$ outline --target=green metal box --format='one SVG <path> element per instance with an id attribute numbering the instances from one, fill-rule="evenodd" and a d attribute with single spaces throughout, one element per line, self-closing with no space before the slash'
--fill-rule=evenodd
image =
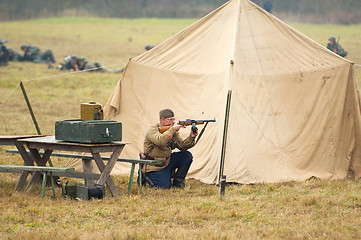
<path id="1" fill-rule="evenodd" d="M 114 121 L 101 120 L 83 121 L 79 119 L 74 119 L 72 120 L 67 120 L 57 121 L 55 124 L 55 139 L 65 141 L 83 143 L 107 143 L 113 141 L 122 141 L 122 123 Z"/>
<path id="2" fill-rule="evenodd" d="M 73 199 L 77 198 L 85 200 L 89 200 L 92 198 L 102 199 L 104 197 L 105 193 L 105 187 L 101 185 L 90 185 L 84 186 L 86 185 L 73 184 L 75 185 L 66 185 L 65 187 L 65 191 L 63 194 Z"/>

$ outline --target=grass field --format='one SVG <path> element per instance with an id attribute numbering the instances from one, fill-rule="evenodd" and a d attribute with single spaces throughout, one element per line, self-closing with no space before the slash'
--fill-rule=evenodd
<path id="1" fill-rule="evenodd" d="M 113 176 L 116 185 L 123 194 L 117 198 L 111 198 L 109 192 L 104 200 L 76 201 L 62 198 L 60 189 L 57 189 L 57 199 L 40 199 L 40 189 L 37 185 L 25 192 L 14 193 L 18 174 L 0 173 L 0 239 L 168 239 L 361 239 L 361 199 L 360 180 L 319 181 L 315 180 L 277 184 L 241 185 L 229 185 L 223 198 L 219 197 L 217 186 L 204 184 L 194 180 L 187 180 L 187 189 L 158 190 L 146 188 L 143 195 L 138 195 L 136 186 L 131 196 L 125 195 L 128 176 Z M 85 56 L 91 61 L 99 61 L 103 66 L 124 67 L 128 59 L 143 53 L 145 44 L 157 44 L 194 22 L 196 19 L 130 19 L 66 18 L 56 18 L 16 22 L 0 22 L 1 37 L 9 40 L 7 45 L 19 50 L 21 43 L 35 44 L 44 50 L 51 47 L 59 64 L 66 55 L 75 54 Z M 9 66 L 0 68 L 0 135 L 36 134 L 35 130 L 18 84 L 23 81 L 41 130 L 43 134 L 54 134 L 54 121 L 80 117 L 80 102 L 96 101 L 105 104 L 121 75 L 112 73 L 71 73 L 48 69 L 45 64 L 21 63 L 10 62 Z M 348 59 L 361 64 L 361 25 L 346 26 L 336 25 L 315 25 L 291 23 L 296 29 L 325 46 L 329 35 L 341 36 L 341 44 L 349 52 Z M 4 154 L 6 146 L 0 146 L 0 164 L 22 164 L 18 156 Z M 53 164 L 60 166 L 65 164 L 64 159 L 53 158 Z M 361 68 L 356 68 L 357 78 L 361 81 Z"/>

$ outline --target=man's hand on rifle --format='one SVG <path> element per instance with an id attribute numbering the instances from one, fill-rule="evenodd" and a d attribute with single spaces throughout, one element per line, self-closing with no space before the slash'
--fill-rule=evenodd
<path id="1" fill-rule="evenodd" d="M 185 128 L 186 126 L 178 124 L 179 123 L 175 122 L 174 123 L 172 127 L 176 129 L 178 132 L 180 128 Z M 196 137 L 198 134 L 198 130 L 197 128 L 195 133 L 194 134 L 191 128 L 191 134 L 190 132 L 191 137 Z"/>
<path id="2" fill-rule="evenodd" d="M 191 128 L 191 131 L 190 136 L 194 138 L 198 135 L 198 130 L 197 128 L 195 133 L 194 134 Z"/>
<path id="3" fill-rule="evenodd" d="M 184 126 L 180 125 L 176 122 L 173 124 L 173 129 L 174 127 L 177 131 L 182 127 Z"/>

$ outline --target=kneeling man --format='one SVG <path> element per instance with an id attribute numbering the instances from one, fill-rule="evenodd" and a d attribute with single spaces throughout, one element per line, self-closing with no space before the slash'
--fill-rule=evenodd
<path id="1" fill-rule="evenodd" d="M 170 109 L 162 109 L 159 113 L 160 122 L 149 127 L 146 134 L 144 142 L 144 153 L 147 153 L 149 157 L 153 158 L 156 160 L 161 160 L 163 164 L 161 166 L 147 165 L 144 166 L 143 171 L 148 180 L 156 187 L 163 188 L 169 188 L 173 187 L 184 188 L 184 180 L 187 174 L 193 160 L 192 154 L 187 150 L 195 145 L 195 139 L 198 133 L 190 132 L 189 136 L 183 139 L 179 134 L 179 130 L 182 126 L 175 122 L 174 112 Z M 172 152 L 174 148 L 179 148 L 179 152 Z M 173 177 L 173 182 L 171 181 L 172 173 L 174 173 Z M 165 132 L 164 129 L 168 129 Z"/>

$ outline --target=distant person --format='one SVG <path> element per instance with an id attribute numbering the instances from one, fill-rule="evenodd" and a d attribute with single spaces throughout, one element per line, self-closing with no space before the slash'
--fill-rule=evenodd
<path id="1" fill-rule="evenodd" d="M 3 40 L 3 39 L 1 40 L 0 41 L 0 66 L 4 66 L 8 65 L 9 53 L 7 48 L 4 44 L 8 41 L 7 40 Z"/>
<path id="2" fill-rule="evenodd" d="M 85 71 L 106 72 L 110 72 L 114 73 L 123 72 L 125 68 L 116 69 L 112 70 L 104 68 L 100 63 L 96 62 L 93 63 L 88 61 L 84 56 L 78 58 L 77 55 L 73 54 L 74 55 L 65 57 L 64 62 L 57 68 L 55 68 L 60 70 L 81 71 Z M 50 65 L 49 69 L 54 69 L 54 67 Z"/>
<path id="3" fill-rule="evenodd" d="M 271 13 L 273 5 L 272 0 L 266 0 L 263 5 L 263 7 L 267 12 Z"/>
<path id="4" fill-rule="evenodd" d="M 330 36 L 329 39 L 329 43 L 327 44 L 327 48 L 337 54 L 343 57 L 346 57 L 347 56 L 347 52 L 336 42 L 336 38 L 334 36 Z"/>
<path id="5" fill-rule="evenodd" d="M 8 47 L 9 57 L 8 56 L 9 61 L 22 61 L 23 57 L 20 53 L 14 50 L 10 47 Z"/>
<path id="6" fill-rule="evenodd" d="M 114 72 L 112 73 L 123 72 L 124 70 L 124 68 L 116 69 L 112 70 L 104 68 L 101 64 L 97 62 L 93 63 L 87 61 L 86 57 L 82 56 L 83 57 L 78 58 L 79 70 L 83 70 L 101 72 Z"/>
<path id="7" fill-rule="evenodd" d="M 83 56 L 79 58 L 78 61 L 79 66 L 79 70 L 89 70 L 87 71 L 91 70 L 98 71 L 103 71 L 103 70 L 102 66 L 99 63 L 95 62 L 97 63 L 92 63 L 87 61 L 86 57 Z"/>
<path id="8" fill-rule="evenodd" d="M 145 50 L 148 51 L 155 47 L 156 46 L 148 44 L 145 46 Z"/>
<path id="9" fill-rule="evenodd" d="M 79 71 L 79 67 L 77 55 L 74 54 L 70 56 L 66 56 L 64 59 L 64 62 L 59 65 L 58 67 L 54 67 L 53 65 L 49 64 L 48 68 L 51 69 L 65 70 L 74 71 Z"/>
<path id="10" fill-rule="evenodd" d="M 52 50 L 49 49 L 44 52 L 41 51 L 38 47 L 34 45 L 30 45 L 22 44 L 21 47 L 20 47 L 23 52 L 24 50 L 23 61 L 28 61 L 36 63 L 55 63 L 55 59 L 53 55 Z"/>
<path id="11" fill-rule="evenodd" d="M 79 71 L 79 66 L 78 62 L 77 55 L 73 54 L 71 57 L 69 56 L 65 58 L 64 63 L 64 70 L 77 71 Z"/>
<path id="12" fill-rule="evenodd" d="M 98 70 L 98 67 L 101 72 L 103 68 L 97 63 L 91 63 L 87 61 L 86 57 L 82 57 L 84 56 L 78 58 L 76 54 L 73 54 L 73 55 L 65 57 L 64 61 L 58 68 L 59 70 L 63 70 L 78 71 L 89 70 L 93 69 L 94 71 Z"/>

